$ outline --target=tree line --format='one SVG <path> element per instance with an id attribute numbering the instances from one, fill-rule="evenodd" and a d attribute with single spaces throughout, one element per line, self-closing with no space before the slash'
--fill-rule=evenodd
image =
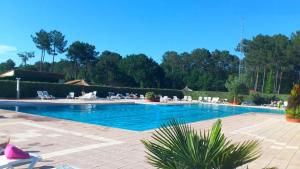
<path id="1" fill-rule="evenodd" d="M 250 89 L 264 93 L 287 93 L 291 89 L 293 84 L 299 83 L 300 71 L 300 31 L 296 31 L 298 32 L 292 33 L 290 37 L 281 34 L 277 34 L 272 36 L 259 34 L 251 39 L 245 39 L 240 43 L 238 44 L 237 51 L 243 52 L 245 56 L 243 60 L 244 64 L 243 75 L 244 73 L 244 81 Z"/>
<path id="2" fill-rule="evenodd" d="M 204 48 L 197 48 L 190 52 L 178 53 L 174 51 L 168 51 L 164 53 L 160 64 L 144 54 L 133 54 L 124 56 L 112 51 L 105 51 L 101 52 L 97 51 L 95 46 L 86 42 L 76 41 L 69 45 L 63 33 L 56 30 L 50 31 L 40 30 L 31 36 L 34 43 L 41 52 L 39 61 L 33 64 L 27 64 L 29 59 L 35 57 L 35 52 L 22 52 L 17 55 L 22 59 L 22 63 L 19 68 L 30 70 L 64 73 L 66 80 L 77 79 L 84 79 L 92 84 L 111 86 L 166 88 L 182 89 L 186 86 L 194 90 L 227 91 L 225 84 L 228 79 L 234 79 L 231 77 L 238 77 L 239 81 L 250 89 L 264 93 L 287 93 L 293 84 L 299 82 L 300 70 L 299 60 L 300 56 L 300 32 L 293 33 L 290 37 L 280 34 L 271 36 L 267 35 L 258 35 L 250 39 L 243 39 L 237 46 L 236 51 L 242 52 L 245 57 L 241 60 L 236 56 L 225 50 L 218 50 L 210 51 Z M 4 71 L 10 69 L 15 68 L 15 64 L 11 59 L 0 64 L 0 71 Z M 55 61 L 55 57 L 59 54 L 63 54 L 67 57 L 59 61 Z M 45 62 L 45 56 L 52 57 L 52 63 Z M 239 65 L 240 61 L 242 64 L 241 68 Z M 241 71 L 239 75 L 239 67 Z"/>

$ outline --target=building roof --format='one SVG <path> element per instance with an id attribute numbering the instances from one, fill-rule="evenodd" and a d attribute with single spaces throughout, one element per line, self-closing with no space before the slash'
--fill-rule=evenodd
<path id="1" fill-rule="evenodd" d="M 77 79 L 75 80 L 74 80 L 66 82 L 64 83 L 67 84 L 78 85 L 85 86 L 89 86 L 89 85 L 85 80 L 81 80 Z"/>
<path id="2" fill-rule="evenodd" d="M 186 87 L 181 90 L 184 91 L 194 91 L 191 89 L 187 87 L 189 86 L 186 86 Z"/>
<path id="3" fill-rule="evenodd" d="M 0 78 L 4 79 L 13 80 L 18 77 L 19 78 L 24 81 L 34 81 L 51 82 L 57 82 L 64 79 L 64 74 L 48 72 L 41 72 L 28 70 L 18 69 L 14 69 L 16 70 L 11 70 L 6 72 L 2 74 L 0 74 Z"/>

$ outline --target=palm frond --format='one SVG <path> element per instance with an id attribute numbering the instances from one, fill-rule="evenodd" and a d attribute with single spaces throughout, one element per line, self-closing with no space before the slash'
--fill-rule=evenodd
<path id="1" fill-rule="evenodd" d="M 165 124 L 153 133 L 152 140 L 142 140 L 142 142 L 145 146 L 147 150 L 147 159 L 150 164 L 157 168 L 166 169 L 193 169 L 197 168 L 206 169 L 222 169 L 235 168 L 250 162 L 258 158 L 260 153 L 259 148 L 259 143 L 256 141 L 246 141 L 239 144 L 234 144 L 221 133 L 222 124 L 221 126 L 221 120 L 217 120 L 210 131 L 201 131 L 198 133 L 189 125 L 177 122 L 176 120 L 171 120 L 169 123 Z"/>

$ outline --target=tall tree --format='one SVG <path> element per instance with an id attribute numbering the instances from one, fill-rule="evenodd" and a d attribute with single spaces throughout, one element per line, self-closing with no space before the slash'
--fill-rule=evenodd
<path id="1" fill-rule="evenodd" d="M 27 65 L 27 61 L 31 58 L 35 57 L 35 56 L 34 52 L 21 52 L 23 53 L 18 53 L 18 56 L 21 58 L 22 62 L 22 63 L 24 66 L 25 68 Z"/>
<path id="2" fill-rule="evenodd" d="M 103 51 L 105 52 L 102 52 L 97 62 L 94 67 L 93 72 L 93 78 L 94 82 L 107 85 L 114 86 L 134 86 L 134 80 L 130 77 L 125 74 L 125 72 L 120 69 L 119 64 L 122 59 L 121 55 L 117 53 L 108 51 Z"/>
<path id="3" fill-rule="evenodd" d="M 175 88 L 180 89 L 184 87 L 185 85 L 183 81 L 184 73 L 184 64 L 182 59 L 178 53 L 174 51 L 166 51 L 163 56 L 163 60 L 161 65 L 164 70 L 167 79 L 166 82 L 168 84 L 164 84 L 170 88 Z"/>
<path id="4" fill-rule="evenodd" d="M 7 61 L 0 64 L 0 72 L 4 72 L 15 68 L 15 62 L 13 60 L 9 59 Z"/>
<path id="5" fill-rule="evenodd" d="M 64 53 L 66 50 L 67 40 L 65 40 L 65 36 L 60 32 L 56 30 L 54 30 L 49 32 L 50 42 L 50 49 L 48 50 L 48 54 L 52 55 L 53 59 L 52 57 L 52 64 L 54 63 L 55 57 L 56 55 Z"/>
<path id="6" fill-rule="evenodd" d="M 83 66 L 85 70 L 84 71 L 84 77 L 87 81 L 88 80 L 87 78 L 88 66 L 96 61 L 96 57 L 98 54 L 94 45 L 91 45 L 87 43 L 78 41 L 76 41 L 70 45 L 68 49 L 67 57 L 73 61 L 76 69 L 75 71 L 78 71 L 79 67 Z M 76 75 L 77 77 L 77 72 Z"/>
<path id="7" fill-rule="evenodd" d="M 35 44 L 37 48 L 41 50 L 41 55 L 40 66 L 39 70 L 42 71 L 43 67 L 44 58 L 45 58 L 46 51 L 50 51 L 51 40 L 50 39 L 49 33 L 42 29 L 40 31 L 35 33 L 35 37 L 34 35 L 31 35 L 32 39 Z"/>
<path id="8" fill-rule="evenodd" d="M 72 62 L 69 61 L 65 59 L 63 59 L 51 65 L 51 68 L 53 72 L 59 73 L 63 73 L 65 76 L 65 80 L 71 80 L 75 78 L 74 69 L 73 71 L 73 66 Z"/>
<path id="9" fill-rule="evenodd" d="M 152 59 L 143 54 L 139 54 L 137 55 L 130 55 L 125 58 L 121 60 L 120 65 L 121 70 L 125 72 L 128 76 L 132 77 L 139 86 L 140 87 L 153 87 L 160 88 L 165 75 L 163 69 Z"/>
<path id="10" fill-rule="evenodd" d="M 287 49 L 289 42 L 289 38 L 284 35 L 279 34 L 277 35 L 272 36 L 274 44 L 273 53 L 273 63 L 275 66 L 276 75 L 275 80 L 275 92 L 279 94 L 280 92 L 281 85 L 283 73 L 287 71 L 288 68 L 289 70 L 289 61 L 287 58 Z"/>
<path id="11" fill-rule="evenodd" d="M 270 71 L 269 71 L 266 82 L 265 89 L 264 91 L 269 94 L 273 93 L 274 89 L 273 90 L 274 85 L 273 87 L 274 82 L 273 84 L 274 79 L 273 70 L 272 70 Z"/>

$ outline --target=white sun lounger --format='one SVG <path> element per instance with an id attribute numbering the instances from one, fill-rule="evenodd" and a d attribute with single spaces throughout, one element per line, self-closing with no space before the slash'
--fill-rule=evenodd
<path id="1" fill-rule="evenodd" d="M 187 96 L 187 101 L 192 102 L 192 97 L 191 96 Z"/>
<path id="2" fill-rule="evenodd" d="M 207 101 L 210 102 L 212 101 L 212 98 L 211 97 L 207 97 Z"/>
<path id="3" fill-rule="evenodd" d="M 69 99 L 74 99 L 75 97 L 75 93 L 73 92 L 69 92 L 69 93 L 66 98 Z"/>
<path id="4" fill-rule="evenodd" d="M 28 159 L 12 159 L 14 160 L 7 159 L 5 155 L 0 156 L 0 169 L 14 169 L 12 168 L 20 166 L 24 165 L 29 164 L 28 169 L 33 169 L 35 165 L 37 162 L 43 160 L 40 157 L 34 154 L 30 154 L 30 158 Z"/>
<path id="5" fill-rule="evenodd" d="M 167 102 L 171 100 L 172 99 L 167 96 L 163 96 L 165 97 L 160 96 L 160 102 Z"/>
<path id="6" fill-rule="evenodd" d="M 211 101 L 213 103 L 219 103 L 219 97 L 213 97 Z"/>
<path id="7" fill-rule="evenodd" d="M 91 93 L 87 93 L 83 95 L 78 97 L 78 99 L 88 100 L 92 100 L 97 98 L 96 97 L 93 92 L 89 92 Z"/>
<path id="8" fill-rule="evenodd" d="M 177 96 L 173 96 L 173 101 L 179 101 L 179 100 Z"/>
<path id="9" fill-rule="evenodd" d="M 203 97 L 199 96 L 201 97 L 198 97 L 198 101 L 201 102 L 203 101 Z"/>
<path id="10" fill-rule="evenodd" d="M 47 100 L 48 99 L 55 99 L 55 97 L 51 95 L 48 95 L 50 94 L 46 91 L 43 91 L 44 98 L 45 96 Z"/>
<path id="11" fill-rule="evenodd" d="M 183 101 L 188 101 L 188 96 L 184 96 L 182 100 Z"/>
<path id="12" fill-rule="evenodd" d="M 45 97 L 42 91 L 37 91 L 38 98 L 42 100 L 45 99 L 47 99 L 47 97 Z"/>

